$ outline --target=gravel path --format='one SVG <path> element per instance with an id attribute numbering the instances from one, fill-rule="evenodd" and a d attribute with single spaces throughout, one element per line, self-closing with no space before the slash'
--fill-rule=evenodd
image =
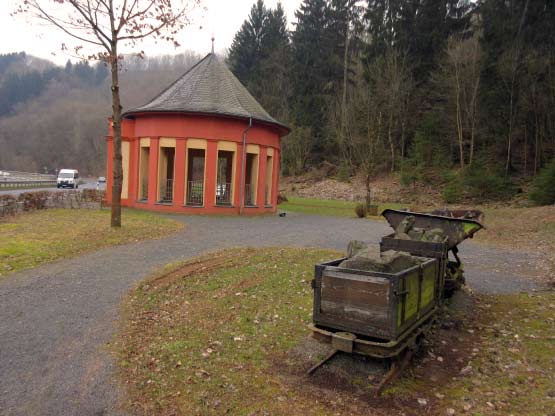
<path id="1" fill-rule="evenodd" d="M 0 415 L 95 415 L 116 414 L 117 392 L 113 380 L 114 365 L 109 352 L 109 344 L 113 336 L 115 322 L 118 318 L 118 305 L 134 284 L 165 264 L 219 248 L 243 246 L 279 246 L 324 247 L 344 250 L 349 240 L 354 239 L 377 242 L 389 229 L 385 222 L 366 221 L 355 219 L 288 214 L 284 219 L 276 216 L 258 218 L 179 216 L 174 217 L 188 224 L 186 229 L 166 239 L 150 241 L 103 250 L 75 258 L 46 265 L 10 276 L 0 281 Z M 507 293 L 535 289 L 534 281 L 522 277 L 533 260 L 528 254 L 495 249 L 465 242 L 461 249 L 461 256 L 467 265 L 467 283 L 477 291 L 484 293 Z"/>

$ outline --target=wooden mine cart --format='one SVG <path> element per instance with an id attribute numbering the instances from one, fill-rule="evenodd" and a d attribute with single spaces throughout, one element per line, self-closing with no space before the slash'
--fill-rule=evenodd
<path id="1" fill-rule="evenodd" d="M 340 259 L 316 266 L 315 278 L 312 283 L 314 290 L 313 322 L 318 327 L 350 332 L 365 339 L 393 347 L 396 342 L 431 316 L 439 303 L 437 287 L 439 282 L 439 262 L 435 259 L 425 259 L 423 263 L 395 274 L 341 268 L 337 267 L 344 259 Z M 387 352 L 383 350 L 374 355 L 381 357 L 390 356 L 393 351 Z"/>
<path id="2" fill-rule="evenodd" d="M 414 226 L 428 230 L 440 228 L 447 239 L 443 242 L 430 242 L 395 238 L 394 234 L 384 237 L 380 245 L 382 251 L 390 250 L 403 251 L 420 258 L 422 263 L 396 273 L 386 273 L 337 267 L 345 258 L 332 261 L 315 266 L 315 277 L 312 284 L 314 290 L 313 323 L 310 327 L 314 338 L 333 347 L 332 353 L 309 370 L 309 375 L 337 352 L 357 353 L 377 358 L 394 358 L 391 369 L 378 388 L 378 392 L 407 364 L 420 336 L 429 329 L 436 314 L 443 302 L 446 277 L 452 277 L 463 270 L 456 250 L 457 245 L 483 227 L 477 220 L 391 210 L 385 210 L 382 214 L 394 229 L 406 216 L 414 216 Z M 457 261 L 451 263 L 448 255 L 451 250 Z"/>
<path id="3" fill-rule="evenodd" d="M 422 263 L 396 273 L 387 273 L 341 268 L 337 267 L 345 258 L 317 265 L 312 283 L 314 290 L 313 324 L 311 328 L 314 338 L 320 342 L 330 344 L 333 349 L 330 354 L 308 371 L 308 375 L 340 351 L 360 354 L 382 359 L 393 359 L 390 370 L 378 388 L 378 394 L 385 384 L 397 375 L 408 362 L 421 334 L 430 328 L 433 318 L 441 302 L 438 288 L 442 271 L 440 261 L 435 258 L 423 259 Z"/>

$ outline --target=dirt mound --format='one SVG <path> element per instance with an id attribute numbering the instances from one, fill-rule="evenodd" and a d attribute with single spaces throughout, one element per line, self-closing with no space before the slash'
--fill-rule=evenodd
<path id="1" fill-rule="evenodd" d="M 363 178 L 358 176 L 352 178 L 347 182 L 340 181 L 335 178 L 327 176 L 325 169 L 315 169 L 300 176 L 282 178 L 280 184 L 280 192 L 293 196 L 320 199 L 332 199 L 352 201 L 363 201 L 366 196 L 366 186 Z M 371 183 L 372 198 L 376 202 L 391 202 L 408 203 L 412 205 L 441 206 L 441 195 L 438 189 L 429 185 L 419 184 L 407 187 L 401 185 L 397 173 L 374 179 Z"/>

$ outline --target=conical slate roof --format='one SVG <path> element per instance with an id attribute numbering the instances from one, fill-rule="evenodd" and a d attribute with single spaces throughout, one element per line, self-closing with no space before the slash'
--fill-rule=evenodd
<path id="1" fill-rule="evenodd" d="M 258 121 L 275 125 L 288 130 L 290 129 L 270 116 L 232 73 L 223 62 L 218 59 L 215 54 L 210 53 L 191 68 L 165 90 L 145 105 L 131 109 L 125 112 L 124 116 L 130 116 L 136 113 L 154 112 L 193 113 L 222 115 L 247 119 L 251 118 Z"/>

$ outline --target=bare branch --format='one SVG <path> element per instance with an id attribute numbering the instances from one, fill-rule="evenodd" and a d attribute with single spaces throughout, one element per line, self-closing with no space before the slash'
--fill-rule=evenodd
<path id="1" fill-rule="evenodd" d="M 171 26 L 181 19 L 185 14 L 186 9 L 184 7 L 179 14 L 174 16 L 172 19 L 164 21 L 164 20 L 157 26 L 148 31 L 135 36 L 125 36 L 118 38 L 121 40 L 135 40 L 142 39 L 151 35 L 158 32 L 165 27 Z"/>
<path id="2" fill-rule="evenodd" d="M 58 19 L 54 17 L 44 10 L 36 1 L 33 1 L 28 3 L 29 6 L 37 10 L 40 13 L 36 13 L 36 17 L 43 20 L 47 21 L 60 29 L 64 32 L 72 37 L 82 41 L 88 43 L 100 46 L 105 46 L 99 41 L 97 42 L 91 39 L 83 37 L 74 33 L 70 31 L 65 27 L 62 19 Z"/>
<path id="3" fill-rule="evenodd" d="M 103 46 L 110 50 L 104 41 L 111 42 L 111 37 L 107 35 L 101 30 L 100 26 L 95 24 L 92 15 L 88 15 L 82 8 L 78 1 L 74 0 L 68 0 L 74 7 L 83 17 L 90 25 L 90 27 L 101 42 Z"/>

